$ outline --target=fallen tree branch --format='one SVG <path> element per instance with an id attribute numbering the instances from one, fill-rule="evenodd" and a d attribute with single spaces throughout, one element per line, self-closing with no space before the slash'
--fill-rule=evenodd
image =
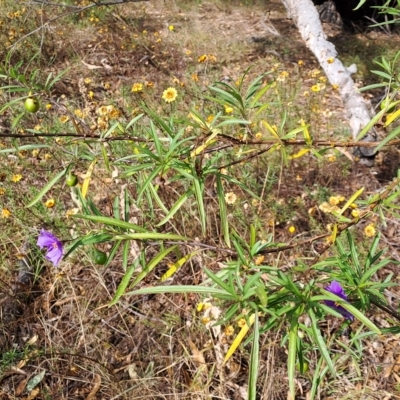
<path id="1" fill-rule="evenodd" d="M 289 15 L 294 21 L 299 31 L 306 46 L 313 52 L 331 84 L 338 88 L 341 98 L 343 102 L 353 139 L 356 140 L 360 132 L 368 123 L 372 117 L 372 112 L 368 107 L 366 102 L 355 86 L 351 75 L 358 71 L 354 64 L 346 68 L 338 58 L 338 54 L 333 44 L 327 40 L 320 19 L 318 12 L 311 0 L 282 0 L 287 10 Z M 360 157 L 363 163 L 370 166 L 373 164 L 374 149 L 367 147 L 360 147 L 355 150 L 355 155 Z M 370 142 L 375 142 L 377 138 L 376 132 L 373 128 L 363 137 L 363 141 Z"/>

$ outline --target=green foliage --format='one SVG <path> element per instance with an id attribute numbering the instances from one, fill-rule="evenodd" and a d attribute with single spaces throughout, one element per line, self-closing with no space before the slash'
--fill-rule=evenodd
<path id="1" fill-rule="evenodd" d="M 48 180 L 30 194 L 24 208 L 39 213 L 43 211 L 42 199 L 56 189 L 68 194 L 79 210 L 72 217 L 78 234 L 65 243 L 65 259 L 83 250 L 89 252 L 98 269 L 119 266 L 123 274 L 108 306 L 116 305 L 125 296 L 167 293 L 195 294 L 210 298 L 224 313 L 214 325 L 230 326 L 241 319 L 245 322 L 225 358 L 225 363 L 237 349 L 251 345 L 249 362 L 248 397 L 256 400 L 262 336 L 269 333 L 281 334 L 281 346 L 287 348 L 287 373 L 291 399 L 295 398 L 297 373 L 309 376 L 312 383 L 310 398 L 316 398 L 320 384 L 328 375 L 331 379 L 338 375 L 338 362 L 334 349 L 339 333 L 328 339 L 320 325 L 328 318 L 342 318 L 341 308 L 351 313 L 360 325 L 345 349 L 355 361 L 362 357 L 362 337 L 385 333 L 367 317 L 373 305 L 390 310 L 383 291 L 393 285 L 391 275 L 380 281 L 376 273 L 392 262 L 380 247 L 380 234 L 375 236 L 364 251 L 362 242 L 352 228 L 375 212 L 384 220 L 389 215 L 397 215 L 399 197 L 398 178 L 382 193 L 361 198 L 362 187 L 328 216 L 333 228 L 328 233 L 322 227 L 317 238 L 309 237 L 301 242 L 287 236 L 281 239 L 265 229 L 269 222 L 257 207 L 267 197 L 271 204 L 262 208 L 278 214 L 282 224 L 296 215 L 290 201 L 280 205 L 276 193 L 264 194 L 281 185 L 273 170 L 298 168 L 298 162 L 323 164 L 324 156 L 331 147 L 344 147 L 340 139 L 321 141 L 312 123 L 299 118 L 285 95 L 279 92 L 273 71 L 251 78 L 251 69 L 247 69 L 236 83 L 215 82 L 195 101 L 168 104 L 163 107 L 148 94 L 125 95 L 137 110 L 133 118 L 125 109 L 121 112 L 113 105 L 90 104 L 88 115 L 73 113 L 65 106 L 69 132 L 59 150 L 60 160 L 56 168 L 49 168 Z M 43 103 L 58 104 L 52 98 L 51 88 L 69 71 L 44 76 L 38 68 L 29 69 L 23 61 L 13 64 L 9 57 L 0 68 L 1 89 L 5 100 L 0 112 L 9 112 L 12 119 L 10 140 L 0 154 L 56 148 L 52 135 L 29 128 L 33 143 L 20 145 L 15 132 L 26 126 L 28 118 L 38 118 L 22 111 L 25 98 L 35 96 Z M 360 134 L 360 138 L 388 111 L 394 112 L 387 125 L 397 120 L 399 101 L 395 100 L 400 85 L 396 58 L 390 62 L 384 58 L 377 63 L 382 70 L 374 71 L 384 81 L 368 88 L 386 87 L 389 93 L 381 111 Z M 204 280 L 196 285 L 163 285 L 188 262 L 199 258 Z M 312 258 L 305 252 L 289 265 L 278 258 L 285 251 L 310 245 L 319 239 L 328 239 L 323 244 L 332 254 Z M 111 210 L 101 206 L 94 197 L 95 185 L 110 176 L 115 180 L 106 188 Z M 325 289 L 333 281 L 339 282 L 349 297 L 349 301 Z M 36 111 L 44 120 L 48 117 L 53 135 L 64 132 L 42 108 Z M 144 281 L 153 279 L 158 267 L 167 265 L 168 269 L 157 280 L 158 285 L 142 287 Z M 323 201 L 331 193 L 323 186 L 314 185 L 313 197 Z M 396 128 L 377 147 L 377 151 L 398 136 L 400 131 Z M 219 260 L 217 268 L 203 265 L 204 256 Z M 354 202 L 363 207 L 356 218 L 349 211 Z M 82 170 L 80 186 L 74 171 Z M 107 16 L 99 11 L 93 19 Z M 97 121 L 105 114 L 103 126 Z M 307 368 L 314 369 L 311 378 Z M 295 96 L 296 89 L 286 96 Z"/>

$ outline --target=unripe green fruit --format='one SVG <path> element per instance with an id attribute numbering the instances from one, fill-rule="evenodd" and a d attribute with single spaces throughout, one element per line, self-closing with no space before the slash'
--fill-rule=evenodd
<path id="1" fill-rule="evenodd" d="M 107 254 L 95 248 L 93 248 L 93 260 L 96 264 L 101 265 L 105 265 L 107 261 Z"/>
<path id="2" fill-rule="evenodd" d="M 71 173 L 69 173 L 66 177 L 66 184 L 71 187 L 72 187 L 76 186 L 78 182 L 78 178 L 75 174 Z"/>
<path id="3" fill-rule="evenodd" d="M 30 97 L 25 100 L 24 105 L 25 108 L 28 112 L 35 113 L 40 109 L 39 101 L 35 98 Z"/>

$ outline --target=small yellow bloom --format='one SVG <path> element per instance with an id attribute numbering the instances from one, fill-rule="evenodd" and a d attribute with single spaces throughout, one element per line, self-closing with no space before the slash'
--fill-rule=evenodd
<path id="1" fill-rule="evenodd" d="M 71 216 L 76 214 L 80 211 L 79 210 L 78 208 L 75 208 L 67 210 L 66 215 L 67 218 L 71 217 Z"/>
<path id="2" fill-rule="evenodd" d="M 232 336 L 234 333 L 234 329 L 232 325 L 227 326 L 224 330 L 224 334 L 227 336 Z"/>
<path id="3" fill-rule="evenodd" d="M 351 212 L 352 217 L 356 218 L 360 215 L 360 211 L 356 209 L 353 209 Z"/>
<path id="4" fill-rule="evenodd" d="M 311 88 L 311 91 L 314 92 L 318 92 L 322 89 L 320 89 L 320 85 L 319 84 L 315 84 L 317 85 L 313 85 Z"/>
<path id="5" fill-rule="evenodd" d="M 75 109 L 74 112 L 75 116 L 79 118 L 82 118 L 83 117 L 83 113 L 82 110 L 79 109 Z"/>
<path id="6" fill-rule="evenodd" d="M 338 205 L 341 201 L 341 197 L 339 196 L 331 196 L 329 199 L 329 204 L 333 206 L 334 206 Z"/>
<path id="7" fill-rule="evenodd" d="M 174 31 L 175 29 L 176 28 L 172 25 L 169 25 L 168 27 L 169 31 Z"/>
<path id="8" fill-rule="evenodd" d="M 233 108 L 228 106 L 226 107 L 225 108 L 225 113 L 227 114 L 231 114 L 233 112 Z"/>
<path id="9" fill-rule="evenodd" d="M 168 89 L 164 90 L 162 97 L 163 98 L 165 102 L 170 103 L 175 101 L 178 95 L 177 91 L 175 88 L 169 87 Z"/>
<path id="10" fill-rule="evenodd" d="M 10 218 L 11 214 L 11 213 L 8 209 L 4 208 L 2 210 L 2 218 L 5 219 Z"/>
<path id="11" fill-rule="evenodd" d="M 200 302 L 201 303 L 198 303 L 196 308 L 197 312 L 201 312 L 202 311 L 204 307 L 204 303 Z"/>
<path id="12" fill-rule="evenodd" d="M 255 266 L 256 264 L 257 266 L 262 264 L 265 258 L 265 256 L 264 255 L 260 255 L 258 256 L 257 256 L 254 262 L 255 262 Z"/>
<path id="13" fill-rule="evenodd" d="M 49 110 L 52 108 L 52 104 L 49 103 L 45 105 L 45 107 L 48 111 Z"/>
<path id="14" fill-rule="evenodd" d="M 291 234 L 295 233 L 296 229 L 295 226 L 291 226 L 288 228 L 288 232 Z"/>
<path id="15" fill-rule="evenodd" d="M 5 189 L 4 188 L 0 188 L 0 196 L 5 194 Z"/>
<path id="16" fill-rule="evenodd" d="M 237 325 L 241 328 L 247 324 L 246 320 L 243 318 L 241 318 L 237 323 Z"/>
<path id="17" fill-rule="evenodd" d="M 90 78 L 85 78 L 84 81 L 85 84 L 90 84 L 92 81 L 92 79 Z"/>
<path id="18" fill-rule="evenodd" d="M 374 226 L 374 224 L 370 224 L 366 226 L 364 230 L 364 234 L 368 237 L 372 237 L 375 236 L 376 232 L 376 230 Z"/>
<path id="19" fill-rule="evenodd" d="M 212 304 L 208 302 L 204 303 L 203 307 L 204 309 L 204 311 L 212 307 Z"/>
<path id="20" fill-rule="evenodd" d="M 143 89 L 143 84 L 141 83 L 137 83 L 133 84 L 131 91 L 134 92 L 141 92 Z"/>
<path id="21" fill-rule="evenodd" d="M 339 87 L 339 85 L 337 84 L 332 84 L 332 88 L 333 90 L 337 90 Z"/>
<path id="22" fill-rule="evenodd" d="M 59 120 L 61 123 L 65 123 L 69 121 L 69 116 L 65 115 L 64 115 L 60 117 Z"/>
<path id="23" fill-rule="evenodd" d="M 299 66 L 303 66 L 304 65 L 304 61 L 303 60 L 299 60 L 298 63 Z"/>
<path id="24" fill-rule="evenodd" d="M 310 76 L 315 78 L 316 77 L 319 75 L 320 75 L 321 71 L 317 69 L 313 69 L 309 74 Z"/>
<path id="25" fill-rule="evenodd" d="M 202 320 L 203 323 L 206 324 L 210 322 L 212 320 L 208 317 L 203 317 Z"/>
<path id="26" fill-rule="evenodd" d="M 192 51 L 188 49 L 185 51 L 186 56 L 187 55 L 191 55 Z"/>
<path id="27" fill-rule="evenodd" d="M 355 209 L 359 208 L 357 207 L 359 206 L 355 203 L 351 203 L 350 206 L 350 208 Z"/>
<path id="28" fill-rule="evenodd" d="M 52 158 L 51 154 L 47 153 L 44 155 L 44 158 L 46 161 Z"/>
<path id="29" fill-rule="evenodd" d="M 48 199 L 45 203 L 45 207 L 48 208 L 53 208 L 55 204 L 55 200 L 53 199 Z"/>
<path id="30" fill-rule="evenodd" d="M 308 91 L 304 91 L 303 94 L 304 97 L 309 97 L 310 93 Z"/>
<path id="31" fill-rule="evenodd" d="M 204 63 L 207 59 L 207 55 L 204 54 L 202 55 L 198 58 L 198 62 L 200 63 Z"/>
<path id="32" fill-rule="evenodd" d="M 231 204 L 230 205 L 235 203 L 237 199 L 236 193 L 235 195 L 233 192 L 230 192 L 225 194 L 225 200 L 227 204 Z"/>
<path id="33" fill-rule="evenodd" d="M 13 174 L 12 181 L 16 183 L 17 182 L 18 182 L 22 179 L 22 175 L 20 174 L 15 174 L 14 176 Z"/>
<path id="34" fill-rule="evenodd" d="M 257 139 L 261 139 L 263 136 L 264 135 L 260 132 L 258 132 L 255 134 L 255 138 Z"/>
<path id="35" fill-rule="evenodd" d="M 331 57 L 327 59 L 327 61 L 330 65 L 331 64 L 334 62 L 334 57 Z"/>
<path id="36" fill-rule="evenodd" d="M 289 73 L 286 71 L 282 71 L 281 73 L 280 71 L 279 77 L 278 75 L 277 81 L 282 82 L 284 82 L 285 81 L 288 76 L 289 78 Z"/>
<path id="37" fill-rule="evenodd" d="M 92 100 L 94 96 L 94 92 L 93 91 L 89 91 L 88 95 L 89 99 L 91 99 Z"/>
<path id="38" fill-rule="evenodd" d="M 328 161 L 331 162 L 335 162 L 336 160 L 336 155 L 332 154 L 329 154 L 327 157 Z"/>
<path id="39" fill-rule="evenodd" d="M 155 85 L 153 81 L 146 81 L 145 84 L 146 87 L 149 88 L 154 88 Z"/>

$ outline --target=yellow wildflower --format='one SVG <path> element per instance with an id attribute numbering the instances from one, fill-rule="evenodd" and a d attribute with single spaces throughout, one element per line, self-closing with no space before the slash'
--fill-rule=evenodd
<path id="1" fill-rule="evenodd" d="M 299 60 L 298 63 L 299 66 L 303 66 L 304 65 L 304 61 L 303 60 Z"/>
<path id="2" fill-rule="evenodd" d="M 314 92 L 318 92 L 322 89 L 320 89 L 320 85 L 319 84 L 315 84 L 317 85 L 313 85 L 311 88 L 311 91 Z"/>
<path id="3" fill-rule="evenodd" d="M 90 84 L 92 81 L 93 80 L 89 78 L 85 78 L 84 81 L 85 84 Z"/>
<path id="4" fill-rule="evenodd" d="M 284 82 L 289 75 L 290 74 L 286 71 L 282 71 L 281 73 L 280 71 L 279 77 L 278 75 L 277 81 L 282 82 Z"/>
<path id="5" fill-rule="evenodd" d="M 241 328 L 247 324 L 246 320 L 243 318 L 241 318 L 237 323 L 237 325 Z"/>
<path id="6" fill-rule="evenodd" d="M 94 96 L 94 92 L 93 91 L 89 91 L 88 95 L 89 99 L 91 99 L 92 100 Z"/>
<path id="7" fill-rule="evenodd" d="M 334 62 L 334 57 L 331 57 L 327 59 L 327 61 L 330 65 L 331 64 Z"/>
<path id="8" fill-rule="evenodd" d="M 175 101 L 177 97 L 178 94 L 176 89 L 171 87 L 167 88 L 169 89 L 164 90 L 162 97 L 163 98 L 165 102 L 170 103 Z"/>
<path id="9" fill-rule="evenodd" d="M 237 199 L 237 196 L 232 192 L 230 192 L 225 194 L 225 200 L 227 204 L 231 204 L 230 205 L 235 203 Z"/>
<path id="10" fill-rule="evenodd" d="M 295 226 L 291 226 L 288 228 L 288 232 L 291 234 L 295 233 L 296 229 Z"/>
<path id="11" fill-rule="evenodd" d="M 231 114 L 233 112 L 233 108 L 228 106 L 226 107 L 225 108 L 225 113 L 227 114 Z"/>
<path id="12" fill-rule="evenodd" d="M 49 110 L 52 108 L 52 104 L 49 103 L 45 105 L 45 107 L 48 111 Z"/>
<path id="13" fill-rule="evenodd" d="M 204 63 L 207 59 L 207 55 L 204 54 L 202 55 L 198 58 L 198 62 L 200 63 Z"/>
<path id="14" fill-rule="evenodd" d="M 145 84 L 146 87 L 149 88 L 154 88 L 155 85 L 154 82 L 150 81 L 146 81 Z"/>
<path id="15" fill-rule="evenodd" d="M 5 219 L 10 218 L 11 214 L 11 213 L 8 209 L 4 208 L 2 210 L 2 218 Z"/>
<path id="16" fill-rule="evenodd" d="M 169 25 L 168 27 L 169 31 L 174 31 L 175 29 L 176 28 L 172 25 Z"/>
<path id="17" fill-rule="evenodd" d="M 83 117 L 83 113 L 82 110 L 79 109 L 75 109 L 74 112 L 75 116 L 79 118 L 82 118 Z"/>
<path id="18" fill-rule="evenodd" d="M 257 266 L 262 264 L 265 258 L 265 256 L 264 255 L 260 255 L 256 257 L 255 261 L 254 261 Z"/>
<path id="19" fill-rule="evenodd" d="M 45 203 L 45 207 L 48 208 L 53 208 L 55 204 L 55 200 L 53 199 L 48 199 Z"/>
<path id="20" fill-rule="evenodd" d="M 60 117 L 59 120 L 61 123 L 65 123 L 69 121 L 69 116 L 65 115 L 64 115 Z"/>
<path id="21" fill-rule="evenodd" d="M 5 189 L 4 188 L 0 188 L 0 195 L 4 195 L 5 193 Z"/>
<path id="22" fill-rule="evenodd" d="M 353 209 L 351 212 L 352 217 L 356 218 L 360 215 L 360 211 L 356 209 Z"/>
<path id="23" fill-rule="evenodd" d="M 260 132 L 258 132 L 255 134 L 255 138 L 257 139 L 261 139 L 263 136 L 264 135 Z"/>
<path id="24" fill-rule="evenodd" d="M 374 224 L 370 224 L 366 226 L 364 230 L 364 234 L 368 237 L 372 237 L 375 236 L 376 232 L 376 230 L 374 226 Z"/>
<path id="25" fill-rule="evenodd" d="M 141 83 L 134 83 L 131 90 L 133 92 L 141 92 L 143 89 L 143 84 Z"/>
<path id="26" fill-rule="evenodd" d="M 17 182 L 18 182 L 22 179 L 22 175 L 20 174 L 16 174 L 12 176 L 12 181 L 16 183 Z"/>
<path id="27" fill-rule="evenodd" d="M 334 206 L 338 205 L 341 201 L 341 197 L 339 196 L 331 196 L 329 199 L 329 204 L 333 206 Z"/>
<path id="28" fill-rule="evenodd" d="M 197 312 L 201 312 L 202 311 L 204 307 L 204 303 L 200 302 L 201 303 L 198 303 L 196 308 Z"/>
<path id="29" fill-rule="evenodd" d="M 224 334 L 227 336 L 232 336 L 234 333 L 234 329 L 232 325 L 227 326 L 224 330 Z"/>

